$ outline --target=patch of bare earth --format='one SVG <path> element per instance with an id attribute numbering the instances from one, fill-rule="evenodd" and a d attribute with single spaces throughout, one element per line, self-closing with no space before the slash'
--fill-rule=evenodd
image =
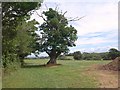
<path id="1" fill-rule="evenodd" d="M 99 88 L 118 88 L 118 71 L 120 74 L 120 70 L 118 66 L 118 62 L 120 59 L 120 58 L 116 58 L 116 59 L 109 63 L 104 65 L 94 65 L 90 67 L 88 68 L 90 69 L 86 69 L 85 72 L 87 75 L 90 75 L 94 77 L 94 79 L 98 81 L 98 84 Z"/>

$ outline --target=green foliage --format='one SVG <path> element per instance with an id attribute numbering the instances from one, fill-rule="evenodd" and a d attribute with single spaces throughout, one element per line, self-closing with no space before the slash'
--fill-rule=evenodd
<path id="1" fill-rule="evenodd" d="M 74 52 L 73 58 L 76 60 L 81 60 L 82 59 L 82 55 L 80 51 L 75 51 L 77 52 Z"/>
<path id="2" fill-rule="evenodd" d="M 84 52 L 80 54 L 82 54 L 82 59 L 85 60 L 110 60 L 110 58 L 108 54 L 110 53 L 108 52 L 107 52 L 95 53 L 96 52 L 93 53 Z M 74 56 L 74 53 L 68 53 L 70 54 L 66 54 L 66 56 Z"/>
<path id="3" fill-rule="evenodd" d="M 51 8 L 49 8 L 49 10 L 42 13 L 45 15 L 47 19 L 46 20 L 43 16 L 44 21 L 45 21 L 40 27 L 40 31 L 42 35 L 41 41 L 42 43 L 40 45 L 39 50 L 42 52 L 46 52 L 50 57 L 51 55 L 56 57 L 57 57 L 62 53 L 68 52 L 69 51 L 68 47 L 72 47 L 76 45 L 74 43 L 77 39 L 77 31 L 72 25 L 68 26 L 68 21 L 65 17 L 64 14 L 57 12 L 59 11 L 54 10 Z M 54 55 L 53 54 L 54 52 Z"/>
<path id="4" fill-rule="evenodd" d="M 2 43 L 2 52 L 3 58 L 2 56 L 3 60 L 3 67 L 5 67 L 5 68 L 11 65 L 11 66 L 15 66 L 14 65 L 10 63 L 14 63 L 14 61 L 19 63 L 19 53 L 23 54 L 23 55 L 27 52 L 28 54 L 30 50 L 26 49 L 28 45 L 29 41 L 27 41 L 28 36 L 25 32 L 26 32 L 25 29 L 26 26 L 23 26 L 22 23 L 23 18 L 24 20 L 28 20 L 29 19 L 31 14 L 32 14 L 32 10 L 37 9 L 37 7 L 39 3 L 37 2 L 3 2 L 2 5 L 2 36 L 3 34 Z M 33 26 L 32 24 L 31 24 L 32 26 L 29 26 L 32 30 Z M 22 50 L 22 52 L 18 52 L 17 50 Z M 25 52 L 24 50 L 21 49 L 25 49 L 27 51 Z M 25 27 L 24 28 L 24 30 L 23 29 L 21 26 Z M 20 38 L 22 39 L 20 43 Z M 26 23 L 23 24 L 27 25 Z M 23 42 L 25 43 L 22 43 Z M 23 45 L 24 44 L 26 45 Z"/>
<path id="5" fill-rule="evenodd" d="M 90 53 L 84 52 L 83 55 L 82 59 L 83 58 L 85 60 L 92 60 L 92 57 Z"/>
<path id="6" fill-rule="evenodd" d="M 101 60 L 102 59 L 99 53 L 91 53 L 92 55 L 92 59 L 95 60 Z"/>
<path id="7" fill-rule="evenodd" d="M 19 68 L 20 66 L 20 62 L 17 60 L 19 59 L 16 54 L 12 53 L 7 53 L 7 55 L 3 55 L 2 57 L 2 61 L 3 65 L 5 68 L 4 72 L 6 73 L 10 73 L 10 72 L 15 70 Z"/>
<path id="8" fill-rule="evenodd" d="M 29 20 L 28 16 L 29 18 L 30 13 L 27 12 L 29 12 L 37 7 L 38 3 L 36 2 L 30 3 L 32 2 L 5 2 L 3 3 L 2 4 L 2 27 L 3 33 L 2 31 L 3 35 L 3 40 L 5 43 L 6 39 L 8 41 L 14 38 L 16 34 L 15 28 L 18 24 L 21 19 L 24 18 L 25 15 Z"/>
<path id="9" fill-rule="evenodd" d="M 92 52 L 94 53 L 83 52 L 82 55 L 82 59 L 85 60 L 108 60 L 115 59 L 115 58 L 120 56 L 120 51 L 119 51 L 116 49 L 112 48 L 108 51 L 110 52 L 104 52 L 98 53 Z M 66 54 L 66 56 L 75 56 L 74 53 L 68 53 L 70 54 Z M 77 56 L 78 55 L 79 58 L 79 55 L 80 55 L 81 58 L 81 54 L 80 54 L 76 54 L 76 58 Z"/>
<path id="10" fill-rule="evenodd" d="M 16 52 L 20 59 L 25 59 L 23 58 L 30 54 L 31 54 L 32 51 L 34 53 L 36 50 L 36 48 L 35 48 L 38 35 L 37 35 L 35 31 L 38 29 L 38 28 L 33 25 L 39 24 L 34 20 L 26 22 L 24 19 L 23 21 L 19 23 L 19 24 L 16 28 L 17 34 L 15 39 L 16 51 Z"/>
<path id="11" fill-rule="evenodd" d="M 118 49 L 113 48 L 112 47 L 109 51 L 108 57 L 109 56 L 111 60 L 112 58 L 112 60 L 119 56 L 120 56 L 120 51 L 116 50 Z"/>
<path id="12" fill-rule="evenodd" d="M 100 53 L 101 58 L 104 60 L 110 60 L 110 57 L 107 55 L 110 53 L 106 52 L 102 52 L 104 53 Z"/>
<path id="13" fill-rule="evenodd" d="M 101 60 L 102 58 L 100 54 L 101 53 L 88 53 L 84 52 L 82 55 L 84 56 L 82 58 L 85 60 Z"/>

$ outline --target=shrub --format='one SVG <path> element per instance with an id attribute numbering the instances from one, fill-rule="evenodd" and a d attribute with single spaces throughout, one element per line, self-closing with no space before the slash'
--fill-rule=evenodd
<path id="1" fill-rule="evenodd" d="M 118 49 L 112 48 L 109 50 L 108 57 L 109 55 L 110 59 L 114 60 L 116 57 L 120 56 L 120 51 L 116 50 Z"/>
<path id="2" fill-rule="evenodd" d="M 101 60 L 102 58 L 100 54 L 98 53 L 88 53 L 84 52 L 83 55 L 82 59 L 83 58 L 85 60 Z"/>
<path id="3" fill-rule="evenodd" d="M 75 60 L 79 60 L 82 59 L 82 55 L 80 51 L 76 51 L 76 53 L 75 51 L 73 57 Z"/>
<path id="4" fill-rule="evenodd" d="M 7 56 L 3 55 L 2 58 L 2 66 L 4 69 L 5 74 L 6 73 L 10 73 L 10 72 L 15 70 L 19 68 L 20 66 L 20 61 L 16 54 L 12 54 L 8 53 L 10 54 L 5 55 Z"/>

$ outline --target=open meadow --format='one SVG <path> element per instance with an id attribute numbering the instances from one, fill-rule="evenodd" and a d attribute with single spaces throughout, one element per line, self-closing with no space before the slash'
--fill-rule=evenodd
<path id="1" fill-rule="evenodd" d="M 118 75 L 120 68 L 118 64 L 120 61 L 120 51 L 118 47 L 118 31 L 116 22 L 118 18 L 118 0 L 107 0 L 108 2 L 104 0 L 86 0 L 78 0 L 38 0 L 37 2 L 33 2 L 34 0 L 30 2 L 25 2 L 28 0 L 20 0 L 22 2 L 17 2 L 19 0 L 15 0 L 15 2 L 4 2 L 5 0 L 0 4 L 1 16 L 1 28 L 0 32 L 1 40 L 1 50 L 0 54 L 1 58 L 1 65 L 0 80 L 3 82 L 0 82 L 0 88 L 7 89 L 11 88 L 13 90 L 13 88 L 46 88 L 98 88 L 118 88 Z"/>
<path id="2" fill-rule="evenodd" d="M 32 59 L 28 60 L 27 58 L 26 60 L 24 60 L 26 64 L 25 67 L 21 68 L 16 71 L 15 71 L 8 75 L 5 75 L 3 78 L 3 88 L 99 88 L 101 84 L 98 78 L 97 79 L 99 72 L 98 74 L 95 72 L 90 73 L 90 71 L 89 69 L 91 66 L 105 64 L 111 62 L 109 61 L 105 61 L 101 60 L 93 61 L 95 60 L 88 61 L 80 60 L 82 61 L 68 60 L 58 60 L 57 63 L 62 65 L 48 67 L 46 66 L 45 68 L 44 63 L 45 65 L 48 60 Z M 112 75 L 112 77 L 115 77 L 115 75 Z"/>

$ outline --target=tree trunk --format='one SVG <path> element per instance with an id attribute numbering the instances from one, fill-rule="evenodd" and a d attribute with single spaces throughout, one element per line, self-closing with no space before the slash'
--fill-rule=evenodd
<path id="1" fill-rule="evenodd" d="M 21 67 L 25 66 L 24 65 L 24 58 L 19 56 Z"/>
<path id="2" fill-rule="evenodd" d="M 56 61 L 57 57 L 62 53 L 60 52 L 55 51 L 57 50 L 53 50 L 49 53 L 48 54 L 50 58 L 50 60 L 46 63 L 49 64 L 56 64 L 57 62 Z"/>
<path id="3" fill-rule="evenodd" d="M 20 60 L 21 66 L 22 68 L 24 65 L 24 60 L 22 59 Z"/>
<path id="4" fill-rule="evenodd" d="M 56 57 L 55 56 L 51 56 L 49 62 L 48 60 L 47 64 L 56 64 Z"/>

